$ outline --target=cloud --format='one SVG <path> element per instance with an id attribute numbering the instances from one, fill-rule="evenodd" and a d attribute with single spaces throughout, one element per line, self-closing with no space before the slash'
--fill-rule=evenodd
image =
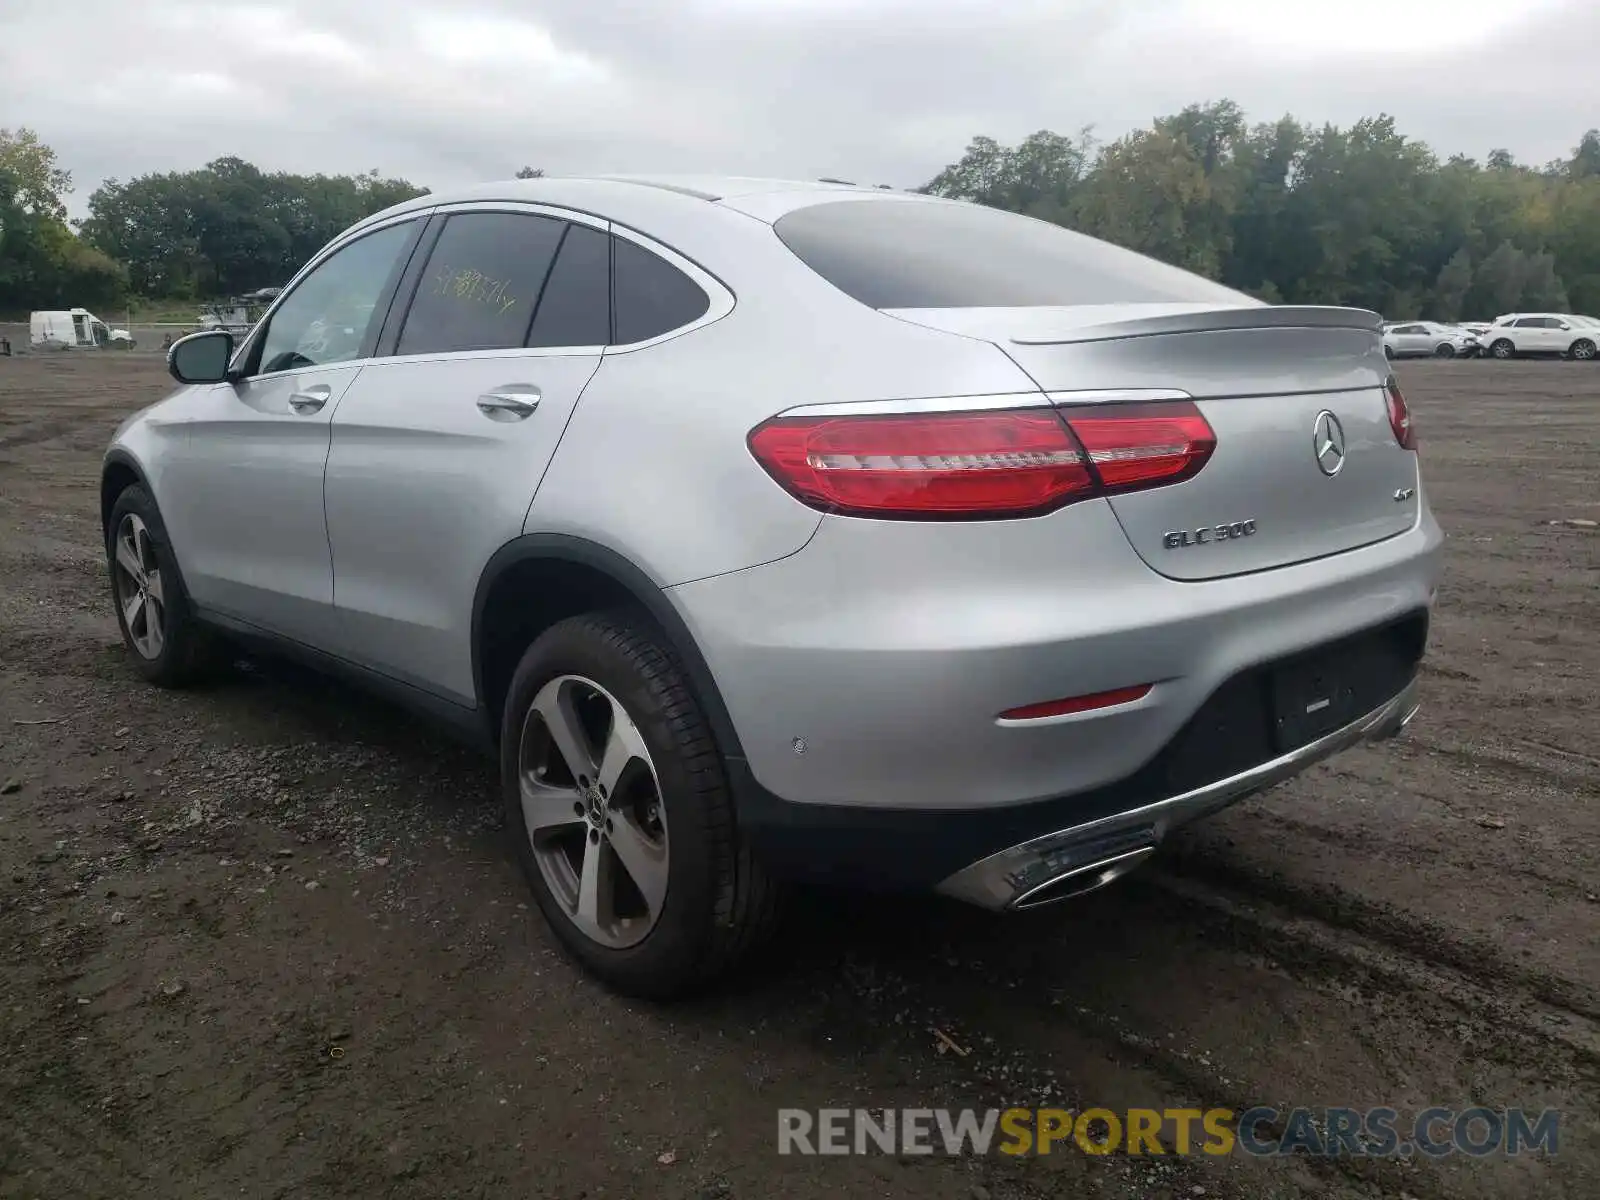
<path id="1" fill-rule="evenodd" d="M 471 0 L 454 12 L 409 0 L 261 0 L 245 5 L 152 0 L 139 9 L 111 0 L 79 0 L 66 33 L 55 0 L 0 0 L 0 112 L 52 143 L 77 180 L 76 213 L 99 180 L 194 166 L 233 153 L 271 169 L 343 172 L 376 168 L 436 187 L 507 176 L 526 163 L 557 172 L 676 171 L 847 178 L 909 186 L 924 182 L 981 132 L 1012 142 L 1041 127 L 1113 137 L 1193 101 L 1231 96 L 1256 120 L 1284 114 L 1343 123 L 1381 111 L 1442 152 L 1481 155 L 1500 145 L 1535 163 L 1569 152 L 1592 117 L 1592 47 L 1600 42 L 1600 7 L 1588 0 L 1460 1 L 1376 0 L 1012 0 L 656 0 Z"/>

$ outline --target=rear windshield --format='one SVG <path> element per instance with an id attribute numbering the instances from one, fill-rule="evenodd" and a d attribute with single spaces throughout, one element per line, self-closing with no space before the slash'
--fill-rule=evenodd
<path id="1" fill-rule="evenodd" d="M 1255 303 L 1244 295 L 1178 268 L 1049 223 L 969 203 L 940 203 L 887 199 L 828 201 L 792 211 L 774 223 L 778 236 L 806 265 L 858 301 L 878 309 L 1057 306 L 1145 303 L 1222 304 Z"/>

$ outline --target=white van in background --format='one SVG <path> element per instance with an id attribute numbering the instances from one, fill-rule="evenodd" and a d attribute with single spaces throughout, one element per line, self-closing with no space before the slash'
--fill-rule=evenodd
<path id="1" fill-rule="evenodd" d="M 30 313 L 30 345 L 36 349 L 61 348 L 92 348 L 113 346 L 133 349 L 134 341 L 128 330 L 110 328 L 92 313 L 82 307 L 67 310 L 37 311 Z"/>

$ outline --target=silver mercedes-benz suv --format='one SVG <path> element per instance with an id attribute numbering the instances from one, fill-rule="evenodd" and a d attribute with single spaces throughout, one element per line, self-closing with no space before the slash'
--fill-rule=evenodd
<path id="1" fill-rule="evenodd" d="M 722 178 L 542 178 L 420 198 L 363 221 L 314 258 L 245 338 L 202 331 L 171 347 L 177 392 L 122 424 L 105 459 L 101 500 L 116 612 L 136 668 L 163 686 L 195 679 L 225 640 L 261 643 L 354 675 L 444 719 L 498 754 L 512 840 L 540 908 L 566 947 L 613 986 L 659 997 L 706 982 L 768 929 L 788 880 L 942 892 L 994 909 L 1030 907 L 1106 884 L 1148 856 L 1172 827 L 1272 784 L 1355 741 L 1395 734 L 1413 714 L 1442 537 L 1422 495 L 1410 413 L 1386 362 L 1375 313 L 1274 305 L 1047 223 L 963 203 L 852 186 Z"/>

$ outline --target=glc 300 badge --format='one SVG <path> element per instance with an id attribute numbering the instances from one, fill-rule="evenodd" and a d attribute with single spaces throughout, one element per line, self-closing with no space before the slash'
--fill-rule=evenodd
<path id="1" fill-rule="evenodd" d="M 1242 521 L 1197 528 L 1189 530 L 1170 531 L 1163 534 L 1164 549 L 1176 549 L 1210 544 L 1252 536 L 1257 532 L 1255 518 Z"/>

